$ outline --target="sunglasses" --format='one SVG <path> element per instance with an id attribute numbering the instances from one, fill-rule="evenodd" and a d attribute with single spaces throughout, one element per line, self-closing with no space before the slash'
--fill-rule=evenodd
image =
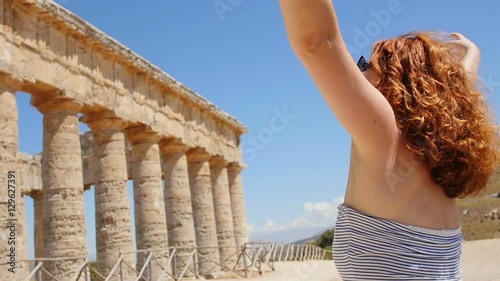
<path id="1" fill-rule="evenodd" d="M 357 65 L 361 72 L 364 72 L 370 68 L 370 64 L 365 60 L 364 56 L 361 56 L 358 61 L 357 64 Z"/>

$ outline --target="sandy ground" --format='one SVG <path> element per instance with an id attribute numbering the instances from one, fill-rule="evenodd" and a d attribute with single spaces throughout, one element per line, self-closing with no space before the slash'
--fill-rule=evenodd
<path id="1" fill-rule="evenodd" d="M 464 242 L 463 247 L 462 263 L 463 281 L 496 281 L 500 280 L 500 238 L 493 240 L 485 240 L 469 242 Z M 307 262 L 297 262 L 275 263 L 275 272 L 269 271 L 260 277 L 257 272 L 251 280 L 262 281 L 342 281 L 334 265 L 333 261 L 309 261 Z M 234 281 L 243 279 L 223 279 L 226 281 Z"/>

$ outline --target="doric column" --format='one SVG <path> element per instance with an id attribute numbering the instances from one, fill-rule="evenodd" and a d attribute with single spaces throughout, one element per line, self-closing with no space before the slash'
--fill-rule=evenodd
<path id="1" fill-rule="evenodd" d="M 236 244 L 236 246 L 240 247 L 244 244 L 248 242 L 248 238 L 247 221 L 245 204 L 241 172 L 244 168 L 236 163 L 232 163 L 227 167 L 229 187 L 231 199 L 232 211 Z"/>
<path id="2" fill-rule="evenodd" d="M 127 162 L 125 152 L 125 142 L 124 129 L 127 123 L 123 120 L 115 117 L 105 112 L 83 116 L 82 120 L 92 129 L 94 146 L 94 154 L 98 161 L 97 174 L 95 180 L 95 210 L 97 266 L 100 273 L 106 277 L 119 258 L 121 252 L 134 251 L 132 236 L 130 202 L 127 187 Z M 130 266 L 122 265 L 122 279 L 133 279 L 136 275 L 130 267 L 135 265 L 135 258 L 132 254 L 124 255 L 125 262 Z"/>
<path id="3" fill-rule="evenodd" d="M 220 261 L 220 257 L 218 247 L 217 233 L 213 202 L 209 162 L 210 155 L 201 149 L 192 149 L 187 152 L 188 162 L 188 168 L 192 199 L 192 204 L 197 246 L 201 248 L 197 251 L 207 259 L 199 258 L 199 271 L 201 275 L 205 276 L 209 275 L 218 276 L 221 268 L 214 263 Z"/>
<path id="4" fill-rule="evenodd" d="M 169 247 L 181 247 L 194 248 L 196 245 L 196 239 L 194 225 L 190 186 L 189 181 L 188 166 L 186 154 L 187 146 L 171 140 L 160 141 L 160 149 L 162 157 L 165 187 L 164 192 L 165 210 L 167 218 L 168 240 Z M 189 254 L 192 250 L 179 250 L 176 256 L 174 272 L 178 277 L 188 261 Z M 194 276 L 194 270 L 193 261 L 191 261 L 191 265 L 185 276 L 190 277 Z"/>
<path id="5" fill-rule="evenodd" d="M 24 201 L 21 192 L 21 186 L 19 180 L 20 176 L 18 168 L 18 149 L 19 145 L 18 124 L 18 115 L 16 97 L 16 92 L 21 85 L 21 81 L 16 81 L 2 75 L 0 78 L 0 185 L 0 256 L 0 268 L 4 277 L 10 280 L 27 278 L 28 272 L 28 264 L 20 261 L 28 259 L 25 229 L 25 222 Z M 15 273 L 8 270 L 13 268 L 15 269 Z"/>
<path id="6" fill-rule="evenodd" d="M 79 134 L 79 125 L 77 114 L 83 105 L 70 99 L 51 97 L 47 94 L 38 96 L 33 96 L 31 102 L 44 116 L 43 121 L 44 129 L 42 162 L 43 206 L 44 258 L 60 258 L 87 257 L 87 248 L 84 201 L 83 196 L 83 181 L 81 148 Z M 84 260 L 73 260 L 69 261 L 57 261 L 44 263 L 47 270 L 58 279 L 65 279 L 74 274 Z"/>
<path id="7" fill-rule="evenodd" d="M 222 264 L 231 270 L 237 258 L 236 251 L 236 244 L 234 234 L 234 229 L 232 213 L 231 199 L 229 190 L 227 168 L 228 163 L 223 157 L 218 156 L 210 158 L 210 168 L 211 182 L 216 223 L 217 235 L 218 239 L 221 264 Z"/>
<path id="8" fill-rule="evenodd" d="M 160 135 L 142 126 L 127 130 L 126 135 L 131 147 L 131 154 L 132 176 L 134 191 L 134 202 L 135 222 L 136 244 L 138 250 L 144 249 L 163 248 L 168 247 L 168 242 L 164 198 L 160 155 L 158 143 Z M 168 251 L 163 252 L 154 252 L 151 264 L 151 280 L 158 280 L 163 270 L 158 264 L 165 266 L 168 259 Z M 149 253 L 142 252 L 137 254 L 137 271 L 141 270 Z"/>
<path id="9" fill-rule="evenodd" d="M 33 198 L 34 206 L 34 232 L 35 254 L 35 258 L 44 258 L 44 239 L 43 218 L 44 206 L 43 195 L 41 192 L 37 192 L 31 196 Z"/>

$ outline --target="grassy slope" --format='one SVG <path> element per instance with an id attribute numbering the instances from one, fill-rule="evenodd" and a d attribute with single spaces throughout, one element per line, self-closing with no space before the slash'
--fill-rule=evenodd
<path id="1" fill-rule="evenodd" d="M 485 190 L 476 196 L 459 200 L 459 205 L 463 213 L 462 218 L 462 227 L 465 240 L 475 240 L 496 238 L 500 238 L 500 219 L 493 220 L 489 218 L 485 218 L 484 215 L 489 213 L 494 210 L 500 211 L 500 198 L 486 198 L 486 196 L 497 193 L 500 193 L 500 167 Z M 465 209 L 468 212 L 464 213 Z"/>

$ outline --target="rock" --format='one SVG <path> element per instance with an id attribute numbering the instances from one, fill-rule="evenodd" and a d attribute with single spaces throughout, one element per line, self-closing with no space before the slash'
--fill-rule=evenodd
<path id="1" fill-rule="evenodd" d="M 500 192 L 492 194 L 488 196 L 487 197 L 487 198 L 498 199 L 500 199 Z"/>

